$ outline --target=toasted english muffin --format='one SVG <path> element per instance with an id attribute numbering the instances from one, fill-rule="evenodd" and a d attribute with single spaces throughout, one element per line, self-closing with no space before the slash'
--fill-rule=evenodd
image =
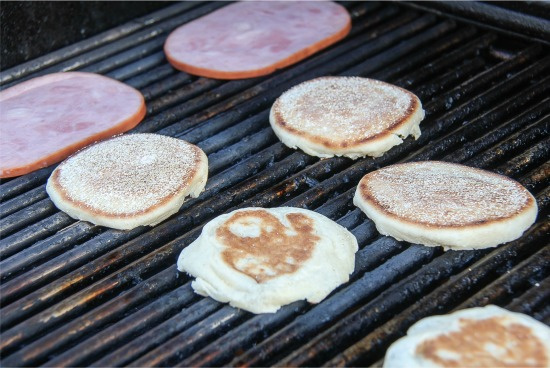
<path id="1" fill-rule="evenodd" d="M 419 125 L 425 114 L 419 98 L 405 89 L 377 80 L 357 77 L 320 77 L 297 85 L 285 92 L 275 101 L 270 113 L 270 123 L 275 133 L 284 144 L 292 148 L 299 148 L 308 154 L 321 157 L 346 156 L 354 159 L 367 156 L 379 157 L 394 146 L 402 143 L 404 138 L 411 135 L 417 138 L 421 135 Z"/>
<path id="2" fill-rule="evenodd" d="M 406 336 L 393 343 L 387 351 L 383 366 L 384 368 L 411 367 L 409 368 L 461 367 L 550 367 L 550 328 L 532 317 L 519 313 L 511 312 L 493 305 L 484 307 L 465 309 L 447 315 L 427 317 L 414 324 L 408 331 Z"/>
<path id="3" fill-rule="evenodd" d="M 144 133 L 119 136 L 87 147 L 62 162 L 53 172 L 48 180 L 46 189 L 51 199 L 58 208 L 74 218 L 117 229 L 130 229 L 143 225 L 154 225 L 162 221 L 179 210 L 186 196 L 197 197 L 204 188 L 208 174 L 208 164 L 207 157 L 201 149 L 182 140 L 161 135 Z"/>
<path id="4" fill-rule="evenodd" d="M 355 253 L 358 249 L 357 240 L 348 230 L 324 216 L 312 211 L 297 208 L 283 207 L 270 209 L 256 208 L 245 208 L 217 217 L 205 225 L 199 238 L 182 251 L 177 262 L 178 269 L 196 277 L 191 286 L 197 293 L 254 313 L 276 312 L 281 306 L 299 300 L 307 299 L 310 303 L 318 303 L 340 284 L 347 282 L 354 269 Z"/>
<path id="5" fill-rule="evenodd" d="M 393 165 L 369 173 L 360 180 L 354 198 L 354 204 L 364 211 L 366 215 L 374 221 L 379 232 L 397 239 L 429 246 L 442 246 L 446 249 L 475 249 L 491 247 L 519 238 L 525 230 L 533 224 L 537 215 L 537 206 L 535 198 L 520 184 L 509 178 L 486 171 L 461 165 L 434 161 L 427 161 Z"/>

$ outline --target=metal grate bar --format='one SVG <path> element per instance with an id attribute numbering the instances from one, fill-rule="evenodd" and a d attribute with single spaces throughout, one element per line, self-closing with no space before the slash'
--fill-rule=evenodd
<path id="1" fill-rule="evenodd" d="M 137 305 L 152 297 L 160 294 L 176 281 L 177 275 L 172 269 L 167 269 L 161 273 L 159 277 L 141 282 L 126 295 L 126 297 L 115 299 L 107 303 L 98 309 L 96 318 L 102 317 L 106 319 L 117 320 L 123 315 L 117 307 L 124 305 L 125 310 Z M 40 364 L 47 356 L 44 351 L 54 350 L 67 341 L 73 341 L 78 335 L 82 333 L 83 327 L 92 322 L 87 320 L 83 326 L 82 319 L 61 326 L 68 333 L 52 336 L 48 335 L 38 340 L 34 344 L 30 344 L 4 359 L 3 363 L 8 366 L 23 365 L 35 365 Z M 38 327 L 31 330 L 39 331 Z M 4 351 L 9 354 L 9 348 Z M 6 333 L 9 339 L 10 334 Z M 137 275 L 138 281 L 141 281 Z"/>
<path id="2" fill-rule="evenodd" d="M 83 67 L 79 67 L 79 71 L 86 72 L 103 74 L 107 74 L 112 71 L 127 64 L 130 64 L 142 60 L 151 54 L 157 54 L 162 53 L 162 48 L 165 38 L 165 37 L 161 35 L 153 38 L 136 46 L 110 57 L 108 57 L 92 65 Z"/>
<path id="3" fill-rule="evenodd" d="M 169 65 L 164 64 L 154 69 L 150 70 L 146 73 L 135 76 L 129 79 L 124 80 L 125 83 L 137 89 L 140 89 L 146 100 L 150 100 L 154 97 L 158 97 L 167 91 L 163 91 L 155 95 L 149 91 L 144 87 L 149 87 L 153 84 L 161 84 L 160 80 L 162 80 L 166 83 L 170 83 L 176 87 L 193 79 L 188 73 L 176 73 L 176 71 Z"/>
<path id="4" fill-rule="evenodd" d="M 415 3 L 410 6 L 417 8 L 427 9 L 434 8 L 454 17 L 458 19 L 464 19 L 470 22 L 484 27 L 496 29 L 514 34 L 515 36 L 528 37 L 535 37 L 542 41 L 550 42 L 550 22 L 546 19 L 531 15 L 513 11 L 493 5 L 489 3 L 478 2 L 469 4 L 458 2 L 452 2 L 439 1 L 430 3 L 430 8 L 423 4 Z"/>
<path id="5" fill-rule="evenodd" d="M 91 338 L 87 340 L 85 344 L 79 344 L 70 349 L 67 349 L 55 359 L 48 361 L 48 366 L 80 366 L 102 353 L 107 347 L 111 347 L 121 341 L 129 341 L 136 334 L 147 332 L 149 326 L 161 322 L 167 316 L 174 315 L 182 311 L 182 308 L 186 309 L 191 303 L 195 302 L 198 297 L 191 289 L 183 291 L 178 288 L 158 298 L 146 306 L 135 313 L 132 318 L 126 317 L 119 322 L 98 333 Z M 139 324 L 132 323 L 132 319 L 139 319 L 141 323 Z M 209 308 L 203 302 L 201 308 Z M 213 306 L 214 303 L 207 303 Z"/>
<path id="6" fill-rule="evenodd" d="M 222 81 L 204 78 L 200 78 L 184 86 L 160 97 L 148 104 L 148 112 L 151 116 L 162 112 L 168 109 L 172 106 L 186 102 L 190 102 L 186 108 L 185 114 L 189 114 L 195 112 L 229 94 L 227 91 L 220 91 L 216 87 L 222 85 Z M 133 131 L 144 132 L 148 130 L 141 128 L 140 130 L 141 122 Z M 234 90 L 229 92 L 236 93 L 246 86 L 239 86 Z M 210 92 L 204 99 L 206 92 Z M 248 79 L 248 84 L 253 84 Z M 226 88 L 229 84 L 224 85 Z"/>
<path id="7" fill-rule="evenodd" d="M 148 56 L 143 57 L 132 63 L 124 66 L 117 69 L 112 70 L 108 73 L 105 73 L 106 76 L 119 80 L 123 81 L 132 77 L 140 75 L 146 74 L 152 69 L 161 65 L 164 65 L 166 59 L 163 51 L 159 51 Z"/>
<path id="8" fill-rule="evenodd" d="M 546 161 L 548 162 L 543 163 L 539 168 L 534 170 L 530 173 L 524 177 L 524 181 L 523 184 L 527 189 L 531 191 L 536 192 L 540 191 L 549 186 L 550 182 L 550 162 Z"/>
<path id="9" fill-rule="evenodd" d="M 0 239 L 0 259 L 3 260 L 26 248 L 35 242 L 39 241 L 45 237 L 54 235 L 58 230 L 70 225 L 76 221 L 63 213 L 57 213 L 44 220 L 30 226 L 10 236 Z"/>
<path id="10" fill-rule="evenodd" d="M 239 141 L 248 135 L 252 134 L 267 126 L 267 122 L 269 118 L 269 110 L 265 110 L 229 128 L 223 130 L 218 133 L 217 127 L 211 131 L 207 128 L 212 128 L 211 125 L 205 126 L 206 129 L 199 129 L 193 130 L 181 137 L 188 142 L 197 142 L 201 139 L 205 139 L 199 144 L 202 150 L 209 154 L 219 151 L 231 144 L 233 144 Z M 203 137 L 205 131 L 209 133 L 207 137 Z"/>
<path id="11" fill-rule="evenodd" d="M 105 253 L 104 248 L 109 246 L 111 242 L 116 244 L 120 241 L 129 241 L 145 231 L 142 227 L 126 233 L 114 230 L 108 230 L 80 246 L 65 253 L 60 257 L 37 267 L 26 273 L 24 280 L 14 279 L 0 286 L 2 301 L 2 327 L 4 328 L 38 310 L 42 309 L 42 303 L 50 303 L 61 298 L 62 294 L 74 289 L 86 281 L 86 276 L 93 276 L 93 269 L 97 272 L 108 270 L 110 264 L 117 261 L 121 262 L 120 258 L 113 256 L 119 254 L 115 252 L 105 259 L 101 265 L 89 266 L 90 260 Z M 71 269 L 83 265 L 89 265 L 80 269 L 69 277 L 64 278 L 56 283 L 50 282 L 54 279 L 59 279 L 59 275 Z M 17 304 L 7 304 L 13 302 L 15 298 L 23 296 L 37 287 L 48 284 L 45 288 L 20 299 Z"/>
<path id="12" fill-rule="evenodd" d="M 46 241 L 41 241 L 37 242 L 28 248 L 0 262 L 0 279 L 4 281 L 25 271 L 44 258 L 56 255 L 73 246 L 69 241 L 84 241 L 96 235 L 99 231 L 99 227 L 86 222 L 81 221 L 74 224 L 74 226 L 67 227 L 56 233 Z M 63 214 L 68 223 L 70 218 L 67 215 Z"/>
<path id="13" fill-rule="evenodd" d="M 93 362 L 93 366 L 119 366 L 126 365 L 141 356 L 146 352 L 160 345 L 176 334 L 187 329 L 196 323 L 204 319 L 213 312 L 222 307 L 220 303 L 208 298 L 203 298 L 195 304 L 185 308 L 180 312 L 148 332 L 133 340 L 127 344 L 97 361 Z M 96 356 L 91 358 L 98 358 Z"/>
<path id="14" fill-rule="evenodd" d="M 500 174 L 512 177 L 517 177 L 534 168 L 538 167 L 546 162 L 550 156 L 550 138 L 546 138 L 528 149 L 520 155 L 511 159 L 508 164 L 502 164 L 494 169 L 494 171 Z M 546 128 L 545 133 L 541 134 L 540 137 L 548 136 L 548 132 L 550 127 L 550 119 L 546 119 Z"/>
<path id="15" fill-rule="evenodd" d="M 530 62 L 540 54 L 541 50 L 539 46 L 535 45 L 515 55 L 512 59 L 506 60 L 483 72 L 477 75 L 472 79 L 461 84 L 451 91 L 444 94 L 435 102 L 432 108 L 439 111 L 448 110 L 464 99 L 464 96 L 470 93 L 492 85 L 494 81 L 500 79 L 519 67 L 520 65 L 524 65 Z"/>
<path id="16" fill-rule="evenodd" d="M 144 74 L 138 77 L 131 78 L 137 84 L 147 84 L 139 91 L 143 94 L 146 101 L 152 101 L 164 95 L 170 91 L 172 91 L 196 80 L 201 78 L 194 77 L 184 72 L 179 73 L 175 73 L 175 70 L 170 66 L 166 66 L 166 65 L 157 69 L 157 73 L 150 77 L 150 73 Z M 151 81 L 148 76 L 152 79 L 153 77 L 155 78 Z"/>
<path id="17" fill-rule="evenodd" d="M 550 258 L 550 247 L 546 247 L 541 249 L 505 273 L 493 282 L 459 305 L 456 309 L 468 308 L 490 304 L 505 305 L 511 301 L 515 296 L 520 295 L 525 290 L 548 277 L 550 273 L 550 265 L 548 261 Z"/>
<path id="18" fill-rule="evenodd" d="M 510 158 L 510 155 L 518 150 L 523 148 L 536 138 L 544 137 L 548 131 L 548 119 L 544 119 L 540 125 L 536 125 L 515 134 L 498 144 L 498 149 L 489 150 L 482 153 L 474 158 L 467 160 L 467 165 L 478 166 L 480 162 L 486 162 L 490 165 L 494 165 L 505 158 Z M 521 132 L 529 133 L 529 136 L 521 136 Z"/>
<path id="19" fill-rule="evenodd" d="M 462 134 L 457 134 L 457 131 L 453 131 L 436 141 L 431 145 L 426 147 L 420 154 L 416 155 L 415 160 L 422 161 L 420 160 L 433 159 L 441 157 L 450 150 L 459 146 L 462 142 L 474 139 L 483 133 L 499 125 L 503 119 L 526 109 L 526 105 L 546 94 L 549 88 L 544 80 L 525 89 L 521 92 L 490 110 L 480 115 L 460 128 Z M 524 123 L 530 120 L 522 120 Z M 532 115 L 527 116 L 532 119 Z"/>
<path id="20" fill-rule="evenodd" d="M 530 314 L 534 311 L 542 309 L 546 304 L 547 306 L 550 299 L 550 278 L 547 277 L 545 280 L 541 281 L 538 285 L 536 284 L 527 291 L 521 296 L 515 299 L 506 307 L 509 309 L 521 313 L 525 313 Z M 537 318 L 537 316 L 534 317 L 542 321 L 542 317 Z"/>
<path id="21" fill-rule="evenodd" d="M 214 314 L 172 339 L 135 361 L 129 364 L 129 366 L 139 367 L 148 366 L 168 366 L 173 364 L 175 360 L 175 356 L 179 354 L 183 355 L 188 353 L 201 346 L 214 335 L 220 334 L 230 329 L 237 323 L 246 317 L 247 313 L 240 309 L 234 308 L 229 306 L 225 306 Z"/>
<path id="22" fill-rule="evenodd" d="M 429 29 L 424 31 L 417 35 L 405 40 L 401 40 L 397 45 L 374 57 L 363 61 L 359 64 L 348 70 L 341 75 L 352 76 L 361 76 L 366 75 L 378 69 L 380 66 L 389 64 L 398 60 L 406 54 L 437 38 L 454 29 L 456 25 L 453 22 L 447 21 L 439 24 Z"/>
<path id="23" fill-rule="evenodd" d="M 537 197 L 537 201 L 539 209 L 539 215 L 542 216 L 547 216 L 550 211 L 550 188 L 547 187 L 539 192 L 542 193 Z"/>
<path id="24" fill-rule="evenodd" d="M 492 87 L 435 120 L 436 124 L 424 128 L 423 135 L 415 142 L 425 144 L 427 137 L 433 137 L 436 131 L 448 130 L 462 122 L 467 118 L 496 102 L 500 100 L 514 89 L 519 87 L 535 77 L 550 65 L 545 59 L 540 62 L 536 62 L 510 78 L 507 81 L 496 84 Z M 427 104 L 426 109 L 430 116 L 434 110 L 439 110 L 441 106 L 439 102 L 446 97 L 445 94 L 439 99 Z"/>
<path id="25" fill-rule="evenodd" d="M 264 128 L 259 132 L 254 134 L 250 137 L 245 137 L 240 142 L 236 142 L 233 146 L 223 149 L 211 155 L 213 163 L 209 167 L 209 171 L 214 174 L 228 167 L 241 157 L 254 153 L 256 150 L 261 149 L 268 145 L 276 142 L 277 140 L 273 132 L 270 128 Z M 252 143 L 256 144 L 253 147 Z"/>
<path id="26" fill-rule="evenodd" d="M 6 216 L 24 208 L 41 200 L 47 198 L 44 185 L 36 188 L 25 193 L 25 194 L 18 198 L 17 197 L 10 200 L 4 201 L 0 204 L 0 218 L 5 218 Z"/>
<path id="27" fill-rule="evenodd" d="M 423 85 L 416 90 L 416 94 L 424 99 L 429 99 L 442 92 L 452 87 L 455 80 L 451 77 L 460 78 L 461 80 L 470 79 L 481 72 L 486 66 L 486 60 L 480 57 L 475 58 L 466 60 L 461 63 L 457 59 L 457 64 L 460 63 L 459 69 L 453 69 L 439 76 L 429 80 Z M 402 87 L 409 86 L 415 81 L 414 77 L 410 79 L 403 78 L 395 82 Z"/>
<path id="28" fill-rule="evenodd" d="M 422 52 L 422 57 L 414 57 L 404 62 L 398 62 L 383 71 L 374 74 L 374 77 L 385 80 L 402 74 L 401 70 L 411 71 L 421 65 L 421 70 L 416 70 L 416 73 L 397 80 L 397 84 L 407 87 L 428 80 L 433 80 L 433 76 L 438 72 L 464 61 L 475 56 L 485 49 L 497 39 L 497 35 L 490 33 L 484 34 L 473 40 L 472 40 L 461 46 L 456 45 L 463 43 L 477 33 L 467 27 L 464 31 L 457 31 L 448 37 L 436 42 L 436 44 Z M 439 51 L 432 53 L 431 51 L 434 46 Z M 461 68 L 453 71 L 461 72 Z M 429 61 L 435 58 L 435 60 Z"/>
<path id="29" fill-rule="evenodd" d="M 438 70 L 446 68 L 453 64 L 459 59 L 464 60 L 473 56 L 481 49 L 488 47 L 497 37 L 491 34 L 486 34 L 475 40 L 469 41 L 473 36 L 477 34 L 477 30 L 471 26 L 463 29 L 459 29 L 447 36 L 433 42 L 430 48 L 424 48 L 404 61 L 400 60 L 373 74 L 372 78 L 383 80 L 394 79 L 419 67 L 426 66 L 426 62 L 432 64 L 432 67 L 428 69 L 424 67 L 425 73 L 431 75 L 436 69 L 431 61 L 436 57 Z M 457 51 L 463 52 L 460 58 L 459 57 Z M 416 82 L 420 81 L 420 78 L 416 78 Z M 416 77 L 422 73 L 416 73 Z"/>
<path id="30" fill-rule="evenodd" d="M 50 215 L 56 211 L 56 208 L 49 199 L 44 199 L 0 220 L 0 237 L 2 238 L 7 236 L 14 232 L 23 228 L 30 224 Z"/>
<path id="31" fill-rule="evenodd" d="M 43 185 L 46 180 L 50 175 L 53 170 L 52 166 L 47 168 L 41 169 L 29 174 L 12 179 L 6 182 L 0 181 L 0 200 L 2 202 L 31 189 L 35 188 L 40 185 Z"/>
<path id="32" fill-rule="evenodd" d="M 526 111 L 517 117 L 509 120 L 504 123 L 496 130 L 491 131 L 470 142 L 464 143 L 461 148 L 454 152 L 450 155 L 446 155 L 442 160 L 454 162 L 464 162 L 488 147 L 498 142 L 511 134 L 516 132 L 540 117 L 549 113 L 550 109 L 550 99 L 546 98 L 540 102 L 531 109 Z"/>

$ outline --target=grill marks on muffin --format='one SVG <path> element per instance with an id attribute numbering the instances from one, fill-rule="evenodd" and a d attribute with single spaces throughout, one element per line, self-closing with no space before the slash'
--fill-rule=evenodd
<path id="1" fill-rule="evenodd" d="M 236 213 L 217 229 L 216 234 L 218 238 L 226 247 L 222 254 L 224 261 L 236 270 L 244 273 L 253 278 L 260 283 L 278 276 L 295 272 L 300 268 L 301 264 L 309 259 L 317 241 L 320 239 L 314 232 L 312 219 L 301 213 L 290 213 L 285 216 L 290 226 L 285 225 L 276 217 L 264 210 L 249 210 Z"/>

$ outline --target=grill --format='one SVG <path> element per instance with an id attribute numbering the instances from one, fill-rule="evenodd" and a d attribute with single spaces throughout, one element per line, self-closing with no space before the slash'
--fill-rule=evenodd
<path id="1" fill-rule="evenodd" d="M 105 74 L 140 89 L 147 101 L 148 115 L 134 132 L 154 132 L 184 139 L 200 146 L 210 158 L 209 181 L 201 197 L 187 201 L 178 213 L 156 227 L 119 231 L 72 219 L 54 207 L 45 191 L 45 183 L 53 167 L 1 182 L 0 235 L 1 360 L 3 366 L 121 366 L 319 365 L 334 366 L 379 365 L 387 347 L 420 318 L 467 307 L 496 304 L 550 323 L 549 193 L 550 169 L 548 46 L 544 39 L 496 31 L 423 9 L 428 5 L 387 3 L 343 3 L 353 17 L 353 29 L 347 39 L 300 63 L 263 78 L 223 81 L 195 77 L 175 70 L 165 61 L 162 46 L 168 32 L 183 23 L 212 11 L 224 3 L 182 3 L 170 5 L 149 15 L 2 72 L 0 78 L 3 88 L 36 76 L 57 71 L 79 70 Z M 203 224 L 221 213 L 247 206 L 273 207 L 282 205 L 309 208 L 326 215 L 352 231 L 360 245 L 352 278 L 318 305 L 296 302 L 274 314 L 254 315 L 193 294 L 189 277 L 176 271 L 175 263 L 179 252 L 199 235 Z M 417 160 L 443 160 L 491 170 L 517 179 L 535 195 L 539 206 L 538 221 L 519 239 L 492 250 L 448 251 L 411 244 L 378 234 L 373 223 L 351 204 L 356 183 L 366 173 L 389 164 Z M 342 158 L 320 160 L 283 146 L 268 125 L 268 112 L 276 96 L 297 83 L 322 75 L 355 75 L 381 79 L 411 90 L 421 98 L 426 112 L 419 140 L 408 139 L 379 158 L 354 161 Z"/>

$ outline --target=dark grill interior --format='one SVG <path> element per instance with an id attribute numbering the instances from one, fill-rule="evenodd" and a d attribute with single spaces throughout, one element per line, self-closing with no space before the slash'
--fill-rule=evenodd
<path id="1" fill-rule="evenodd" d="M 117 231 L 74 220 L 55 208 L 45 192 L 45 183 L 53 167 L 1 182 L 0 229 L 1 358 L 3 366 L 36 365 L 64 366 L 269 365 L 377 365 L 389 344 L 404 334 L 410 325 L 424 316 L 444 313 L 460 308 L 493 304 L 530 315 L 550 324 L 549 183 L 550 179 L 549 94 L 550 58 L 546 44 L 483 29 L 396 3 L 344 3 L 354 18 L 352 32 L 344 41 L 296 65 L 262 78 L 228 81 L 194 77 L 173 69 L 166 61 L 161 47 L 168 33 L 177 26 L 225 5 L 221 3 L 180 3 L 1 73 L 3 88 L 32 77 L 56 71 L 79 70 L 105 74 L 140 89 L 147 101 L 148 115 L 134 132 L 153 132 L 178 137 L 199 145 L 209 155 L 210 171 L 206 190 L 198 199 L 188 200 L 177 214 L 156 227 Z M 203 224 L 215 216 L 242 206 L 302 206 L 326 215 L 352 231 L 360 243 L 353 277 L 317 306 L 301 301 L 284 307 L 277 314 L 254 315 L 194 294 L 188 277 L 175 271 L 178 253 L 199 235 Z M 378 234 L 374 226 L 351 202 L 357 181 L 366 173 L 389 164 L 417 160 L 441 160 L 462 163 L 510 176 L 525 185 L 538 199 L 539 219 L 520 239 L 494 249 L 471 251 L 447 251 L 405 243 Z M 341 158 L 321 160 L 283 146 L 268 127 L 268 112 L 275 98 L 297 83 L 322 75 L 357 75 L 385 80 L 413 91 L 421 98 L 427 115 L 421 125 L 422 135 L 417 141 L 410 138 L 381 157 L 352 160 Z"/>

